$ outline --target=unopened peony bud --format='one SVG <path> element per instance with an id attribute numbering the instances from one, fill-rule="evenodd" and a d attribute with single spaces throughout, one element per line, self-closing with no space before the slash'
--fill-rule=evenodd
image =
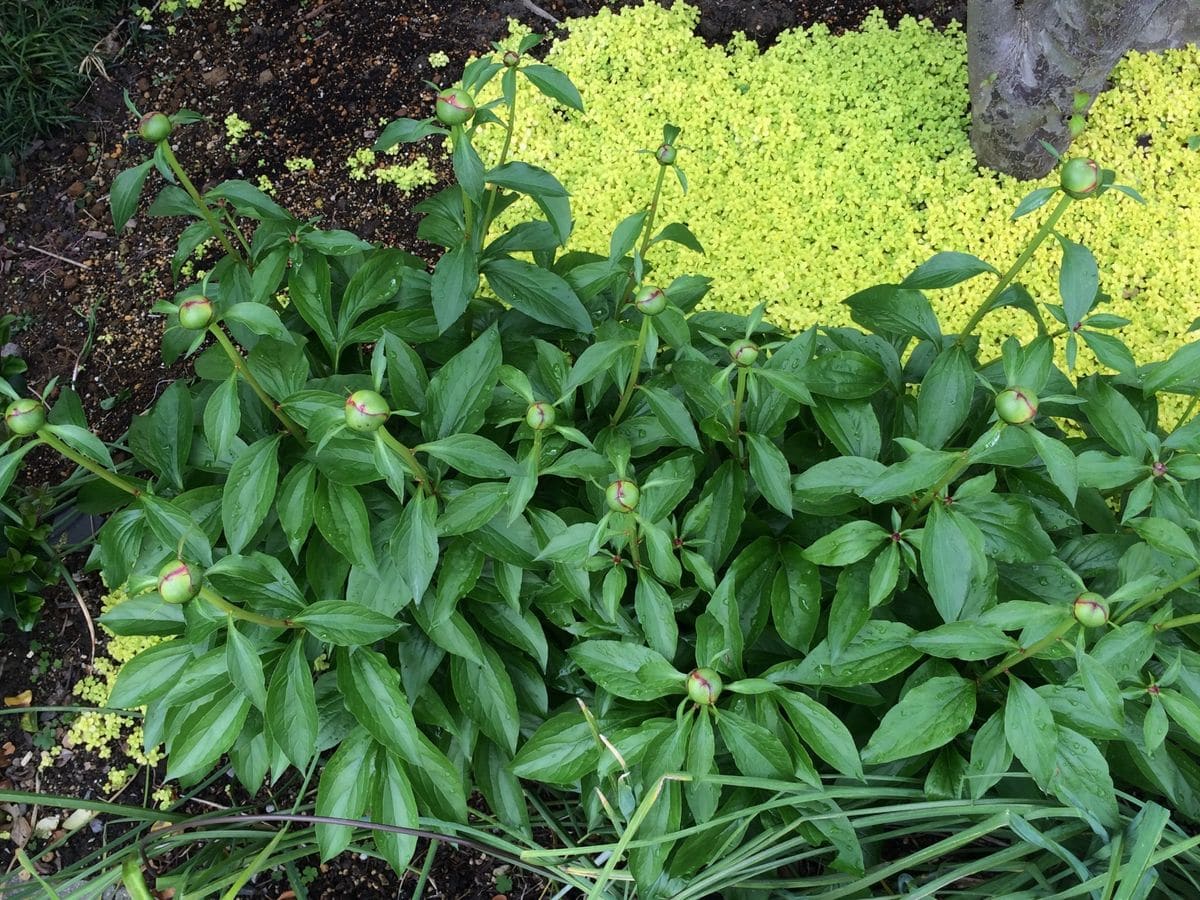
<path id="1" fill-rule="evenodd" d="M 179 320 L 181 327 L 191 330 L 202 330 L 208 327 L 214 317 L 214 306 L 208 298 L 202 295 L 197 295 L 187 298 L 180 303 L 178 311 Z"/>
<path id="2" fill-rule="evenodd" d="M 759 349 L 757 345 L 751 341 L 743 339 L 739 339 L 729 345 L 729 351 L 732 359 L 735 364 L 740 367 L 749 367 L 753 365 L 757 359 L 759 354 Z"/>
<path id="3" fill-rule="evenodd" d="M 173 130 L 173 126 L 169 117 L 160 112 L 153 112 L 143 116 L 139 124 L 138 131 L 139 137 L 148 142 L 157 144 L 167 139 Z"/>
<path id="4" fill-rule="evenodd" d="M 634 303 L 639 311 L 648 316 L 655 316 L 663 312 L 667 308 L 668 300 L 666 295 L 662 289 L 657 287 L 646 285 L 639 289 L 634 298 Z"/>
<path id="5" fill-rule="evenodd" d="M 699 705 L 712 706 L 717 702 L 723 688 L 723 681 L 717 672 L 709 668 L 697 668 L 690 673 L 687 680 L 687 692 L 690 699 Z"/>
<path id="6" fill-rule="evenodd" d="M 541 431 L 553 427 L 556 417 L 556 411 L 552 404 L 539 400 L 528 407 L 525 419 L 528 426 L 535 431 Z"/>
<path id="7" fill-rule="evenodd" d="M 474 100 L 469 93 L 461 89 L 452 89 L 441 92 L 437 97 L 435 109 L 438 120 L 447 125 L 460 125 L 470 120 L 475 113 L 476 109 Z"/>
<path id="8" fill-rule="evenodd" d="M 640 498 L 640 491 L 634 482 L 627 480 L 618 480 L 611 483 L 606 490 L 606 501 L 611 511 L 628 513 L 636 509 Z"/>
<path id="9" fill-rule="evenodd" d="M 1109 616 L 1109 610 L 1104 597 L 1094 592 L 1085 592 L 1075 599 L 1073 606 L 1073 612 L 1077 621 L 1085 627 L 1100 627 L 1107 623 Z"/>
<path id="10" fill-rule="evenodd" d="M 33 434 L 44 426 L 46 419 L 45 408 L 39 401 L 27 398 L 15 401 L 8 406 L 4 415 L 4 421 L 9 431 L 14 435 L 25 436 Z"/>
<path id="11" fill-rule="evenodd" d="M 1060 184 L 1064 192 L 1075 199 L 1084 199 L 1094 193 L 1101 183 L 1101 172 L 1099 166 L 1094 160 L 1082 158 L 1076 158 L 1067 162 L 1062 168 L 1060 178 Z"/>
<path id="12" fill-rule="evenodd" d="M 995 407 L 998 415 L 1005 422 L 1012 425 L 1023 425 L 1029 423 L 1036 417 L 1038 410 L 1038 397 L 1033 391 L 1020 388 L 1008 388 L 996 396 Z"/>
<path id="13" fill-rule="evenodd" d="M 202 574 L 198 569 L 188 566 L 183 560 L 177 559 L 166 564 L 160 571 L 158 581 L 158 592 L 165 602 L 173 604 L 183 604 L 195 597 L 199 593 L 202 583 Z"/>
<path id="14" fill-rule="evenodd" d="M 385 399 L 373 390 L 360 390 L 352 394 L 347 398 L 344 409 L 345 419 L 347 427 L 354 431 L 366 433 L 374 432 L 386 422 L 390 415 L 390 409 Z"/>

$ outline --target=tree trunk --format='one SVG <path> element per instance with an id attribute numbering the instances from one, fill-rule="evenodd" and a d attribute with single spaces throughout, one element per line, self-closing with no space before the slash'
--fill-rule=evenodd
<path id="1" fill-rule="evenodd" d="M 969 87 L 972 106 L 972 144 L 980 164 L 1024 179 L 1039 177 L 1048 173 L 1056 162 L 1038 142 L 1043 140 L 1064 151 L 1070 143 L 1069 120 L 1076 91 L 1095 96 L 1102 90 L 1113 67 L 1128 50 L 1159 50 L 1200 41 L 1200 2 L 1192 0 L 969 0 L 967 18 Z"/>

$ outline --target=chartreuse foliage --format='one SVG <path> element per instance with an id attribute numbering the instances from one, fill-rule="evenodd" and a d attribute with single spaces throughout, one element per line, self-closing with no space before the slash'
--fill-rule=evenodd
<path id="1" fill-rule="evenodd" d="M 521 159 L 551 168 L 573 195 L 590 199 L 579 208 L 569 249 L 603 251 L 613 221 L 650 188 L 652 173 L 627 166 L 628 154 L 665 119 L 683 127 L 692 191 L 668 195 L 675 215 L 707 239 L 705 271 L 715 286 L 701 307 L 746 312 L 765 299 L 770 317 L 788 329 L 851 324 L 842 298 L 886 271 L 906 271 L 938 250 L 956 249 L 994 260 L 1014 258 L 1037 226 L 1005 221 L 1030 186 L 978 168 L 968 140 L 969 107 L 965 34 L 905 18 L 892 30 L 876 15 L 859 30 L 832 37 L 824 27 L 786 32 L 766 52 L 738 36 L 727 46 L 709 46 L 693 32 L 699 13 L 693 6 L 646 4 L 571 21 L 568 36 L 552 45 L 547 60 L 568 73 L 588 99 L 587 113 L 562 115 L 551 102 L 530 98 L 514 141 Z M 1200 115 L 1200 50 L 1194 48 L 1158 54 L 1129 54 L 1112 73 L 1113 87 L 1097 97 L 1074 149 L 1114 167 L 1150 200 L 1146 211 L 1131 217 L 1118 205 L 1093 204 L 1072 214 L 1071 233 L 1094 249 L 1102 265 L 1102 291 L 1113 299 L 1107 310 L 1132 320 L 1125 338 L 1136 356 L 1149 358 L 1180 346 L 1199 311 L 1192 276 L 1200 267 L 1200 208 L 1189 200 L 1200 191 L 1200 159 L 1187 147 Z M 967 284 L 938 293 L 933 302 L 950 329 L 960 328 L 975 308 L 976 293 Z M 1029 321 L 1015 314 L 1000 313 L 986 321 L 980 336 L 991 355 L 1009 333 L 1032 338 Z M 1049 257 L 1032 261 L 1025 280 L 1040 294 L 1054 291 L 1057 273 Z M 687 251 L 668 247 L 657 257 L 667 270 L 693 265 Z M 1085 352 L 1079 363 L 1091 372 L 1104 362 Z M 502 136 L 483 135 L 481 147 L 495 152 Z"/>
<path id="2" fill-rule="evenodd" d="M 675 125 L 646 136 L 653 191 L 624 209 L 601 253 L 562 252 L 581 205 L 548 170 L 512 159 L 515 105 L 539 92 L 576 111 L 583 100 L 560 71 L 514 52 L 475 61 L 438 100 L 437 118 L 391 122 L 378 141 L 448 144 L 457 181 L 421 205 L 420 237 L 445 249 L 430 272 L 417 257 L 296 219 L 247 183 L 229 180 L 201 195 L 175 159 L 162 120 L 142 118 L 155 154 L 116 180 L 112 207 L 120 225 L 155 165 L 167 179 L 150 212 L 191 216 L 181 248 L 215 236 L 227 252 L 205 280 L 164 304 L 166 357 L 194 355 L 195 382 L 177 381 L 131 427 L 124 473 L 76 415 L 13 395 L 0 457 L 0 487 L 7 487 L 29 448 L 47 444 L 99 476 L 89 503 L 109 511 L 94 557 L 105 578 L 131 596 L 104 619 L 114 633 L 168 636 L 122 668 L 107 703 L 144 709 L 144 741 L 166 744 L 168 778 L 194 784 L 226 756 L 249 791 L 291 769 L 316 775 L 315 814 L 414 829 L 422 819 L 462 823 L 476 789 L 512 836 L 531 833 L 525 790 L 554 796 L 564 833 L 614 835 L 589 890 L 598 898 L 631 883 L 642 897 L 697 897 L 746 884 L 849 897 L 919 867 L 930 892 L 964 874 L 961 863 L 928 863 L 994 833 L 1013 851 L 983 864 L 1005 896 L 1056 885 L 1143 897 L 1149 885 L 1190 896 L 1186 860 L 1197 842 L 1180 831 L 1200 820 L 1200 593 L 1200 420 L 1160 421 L 1160 398 L 1197 395 L 1199 343 L 1139 367 L 1114 331 L 1124 321 L 1099 311 L 1098 265 L 1090 250 L 1062 232 L 1080 208 L 1110 205 L 1139 216 L 1106 169 L 1071 166 L 1070 190 L 1033 192 L 1016 211 L 1038 223 L 1025 250 L 1000 259 L 946 251 L 844 301 L 855 326 L 782 330 L 762 313 L 697 312 L 709 279 L 654 263 L 663 243 L 681 244 L 700 267 L 702 245 L 663 200 L 690 157 Z M 1029 318 L 1037 337 L 984 354 L 974 328 L 1001 308 Z M 887 848 L 929 814 L 948 838 L 896 868 Z M 929 297 L 959 285 L 977 299 L 961 331 L 942 322 Z M 1034 255 L 1056 260 L 1057 290 L 1033 295 L 1018 279 Z M 412 834 L 376 832 L 375 851 L 401 870 L 414 852 Z M 1083 377 L 1055 362 L 1087 346 L 1121 374 Z M 352 830 L 325 819 L 314 837 L 325 858 L 347 847 Z M 578 875 L 593 847 L 527 853 L 527 859 L 564 858 Z M 507 228 L 496 219 L 521 196 L 537 212 Z M 492 124 L 504 137 L 485 163 L 474 138 Z M 292 304 L 281 312 L 270 301 L 286 281 Z M 495 79 L 502 99 L 476 103 Z M 803 860 L 810 877 L 778 870 Z"/>

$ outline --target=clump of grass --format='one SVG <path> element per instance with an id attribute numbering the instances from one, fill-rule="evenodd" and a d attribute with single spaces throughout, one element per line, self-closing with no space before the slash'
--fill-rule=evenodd
<path id="1" fill-rule="evenodd" d="M 46 136 L 56 127 L 72 119 L 71 105 L 80 97 L 88 79 L 80 71 L 81 64 L 104 33 L 107 19 L 116 6 L 113 0 L 89 0 L 85 2 L 63 3 L 52 0 L 0 0 L 0 160 L 18 152 L 34 139 Z"/>

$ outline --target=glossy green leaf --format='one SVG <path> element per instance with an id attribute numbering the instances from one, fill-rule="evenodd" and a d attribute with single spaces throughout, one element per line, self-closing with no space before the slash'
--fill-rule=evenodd
<path id="1" fill-rule="evenodd" d="M 874 765 L 912 756 L 943 746 L 968 729 L 975 713 L 976 691 L 975 682 L 956 676 L 944 676 L 931 679 L 905 693 L 897 704 L 889 709 L 861 754 L 863 764 Z"/>
<path id="2" fill-rule="evenodd" d="M 226 540 L 232 553 L 240 553 L 264 521 L 276 494 L 279 473 L 278 450 L 281 437 L 276 435 L 258 440 L 240 454 L 231 467 L 221 498 L 221 517 Z"/>

